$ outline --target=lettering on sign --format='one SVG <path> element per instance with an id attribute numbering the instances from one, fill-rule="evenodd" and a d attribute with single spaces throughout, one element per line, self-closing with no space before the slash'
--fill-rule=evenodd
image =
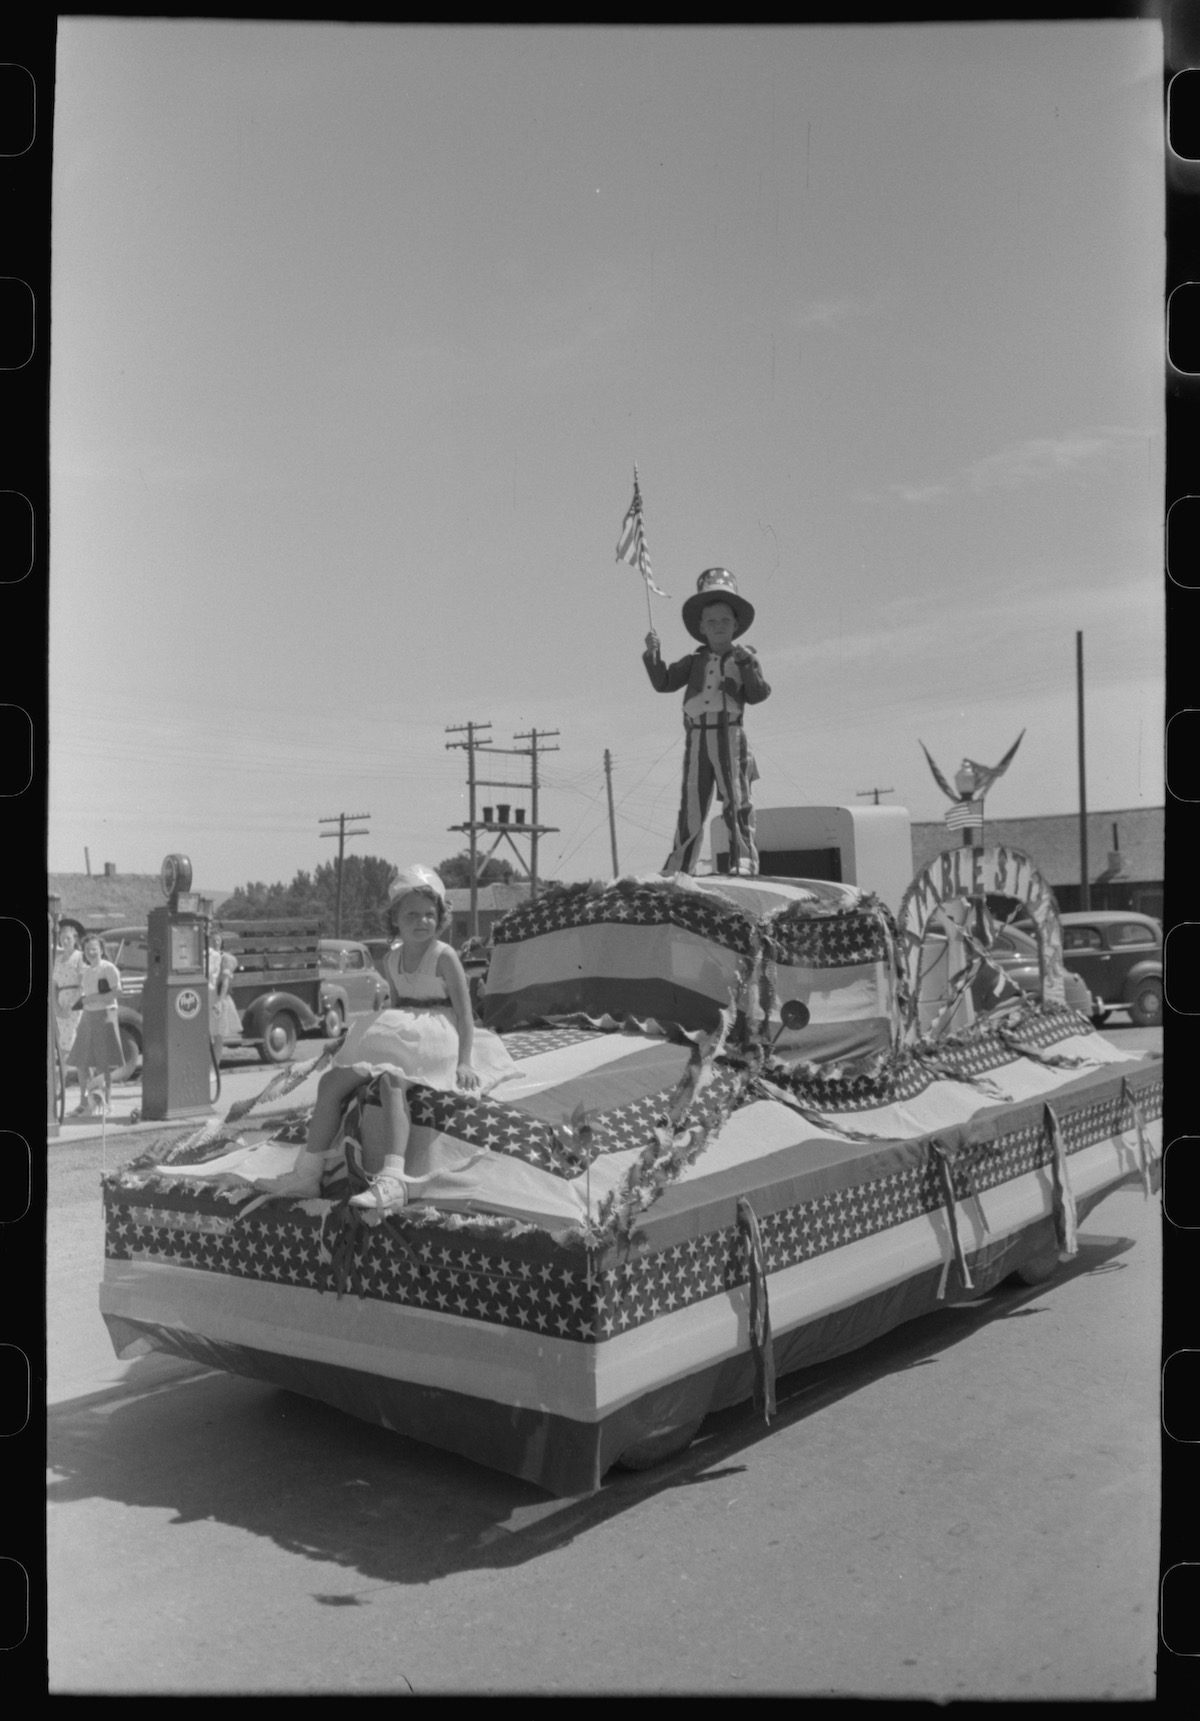
<path id="1" fill-rule="evenodd" d="M 182 1020 L 189 1021 L 195 1018 L 200 1012 L 202 1008 L 202 1002 L 198 991 L 190 986 L 181 990 L 177 995 L 175 1001 L 175 1008 L 176 1012 Z"/>
<path id="2" fill-rule="evenodd" d="M 921 978 L 922 952 L 928 932 L 945 929 L 945 919 L 957 922 L 958 916 L 944 911 L 953 903 L 997 895 L 1023 902 L 1035 927 L 1039 951 L 1043 997 L 1048 1003 L 1065 1003 L 1065 976 L 1060 923 L 1053 893 L 1027 855 L 1001 845 L 992 848 L 954 848 L 939 855 L 910 883 L 897 915 L 900 955 L 910 993 L 912 1013 L 914 1017 Z"/>

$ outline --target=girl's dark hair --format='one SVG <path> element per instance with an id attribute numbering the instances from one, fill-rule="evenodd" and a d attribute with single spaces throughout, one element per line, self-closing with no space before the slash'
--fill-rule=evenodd
<path id="1" fill-rule="evenodd" d="M 438 919 L 436 929 L 437 934 L 442 933 L 451 922 L 451 911 L 448 902 L 442 898 L 430 887 L 415 886 L 406 889 L 389 904 L 386 913 L 386 923 L 390 932 L 394 934 L 398 932 L 398 910 L 400 905 L 408 896 L 415 895 L 421 896 L 432 902 L 438 913 Z"/>

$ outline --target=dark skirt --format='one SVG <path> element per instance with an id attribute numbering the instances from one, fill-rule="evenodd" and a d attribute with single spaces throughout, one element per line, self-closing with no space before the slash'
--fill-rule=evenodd
<path id="1" fill-rule="evenodd" d="M 102 1011 L 82 1011 L 77 1032 L 67 1060 L 69 1066 L 80 1072 L 86 1069 L 108 1071 L 119 1068 L 127 1061 L 121 1042 L 116 1009 Z"/>

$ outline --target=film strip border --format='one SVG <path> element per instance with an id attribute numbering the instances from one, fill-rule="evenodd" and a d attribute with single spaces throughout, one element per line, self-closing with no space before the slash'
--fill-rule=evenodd
<path id="1" fill-rule="evenodd" d="M 1164 1052 L 1169 1066 L 1178 1055 L 1183 1069 L 1195 1053 L 1200 1002 L 1200 911 L 1195 906 L 1189 861 L 1200 841 L 1200 693 L 1193 642 L 1200 622 L 1200 11 L 1191 0 L 1165 0 L 1162 10 L 1166 260 L 1165 305 L 1165 597 L 1166 613 L 1165 846 L 1168 859 L 1164 919 Z M 1164 1125 L 1163 1342 L 1162 1407 L 1163 1439 L 1160 1633 L 1165 1652 L 1158 1657 L 1159 1701 L 1200 1692 L 1200 1543 L 1191 1507 L 1200 1477 L 1196 1456 L 1200 1438 L 1200 1338 L 1194 1292 L 1200 1201 L 1196 1172 L 1200 1135 L 1179 1083 L 1173 1086 Z"/>
<path id="2" fill-rule="evenodd" d="M 19 1683 L 23 1656 L 30 1681 L 45 1682 L 46 1528 L 24 1502 L 33 1497 L 45 1459 L 44 1359 L 45 1317 L 42 1299 L 28 1292 L 44 1276 L 49 1160 L 60 1133 L 61 1089 L 50 986 L 60 900 L 48 892 L 46 874 L 50 480 L 49 461 L 52 152 L 56 95 L 55 54 L 58 13 L 10 6 L 0 29 L 0 192 L 4 214 L 0 229 L 0 422 L 5 426 L 0 463 L 0 609 L 7 646 L 0 706 L 0 796 L 5 812 L 5 890 L 0 922 L 0 996 L 8 1070 L 3 1123 L 5 1176 L 0 1201 L 4 1240 L 5 1320 L 0 1347 L 0 1429 L 13 1502 L 0 1543 L 0 1647 L 11 1653 L 5 1665 Z"/>

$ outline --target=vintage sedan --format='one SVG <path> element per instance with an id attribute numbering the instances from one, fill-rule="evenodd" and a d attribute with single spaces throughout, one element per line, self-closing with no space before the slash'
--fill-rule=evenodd
<path id="1" fill-rule="evenodd" d="M 1082 978 L 1097 1001 L 1093 1019 L 1102 1022 L 1115 1010 L 1126 1010 L 1136 1026 L 1157 1026 L 1163 1021 L 1163 936 L 1161 924 L 1150 916 L 1130 911 L 1074 911 L 1061 915 L 1066 969 Z"/>
<path id="2" fill-rule="evenodd" d="M 977 1010 L 985 1010 L 1013 995 L 1013 985 L 1026 995 L 1040 996 L 1042 984 L 1037 940 L 1032 934 L 1016 926 L 1005 926 L 995 937 L 988 948 L 988 955 L 1009 985 L 1004 985 L 997 973 L 980 973 L 971 989 Z M 1067 970 L 1064 999 L 1069 1007 L 1086 1017 L 1094 1017 L 1096 1006 L 1088 986 L 1080 976 Z"/>
<path id="3" fill-rule="evenodd" d="M 319 951 L 323 1029 L 328 1038 L 338 1037 L 344 1032 L 348 1019 L 355 1014 L 372 1013 L 388 1003 L 389 990 L 373 961 L 370 949 L 361 941 L 331 937 L 319 939 Z"/>

